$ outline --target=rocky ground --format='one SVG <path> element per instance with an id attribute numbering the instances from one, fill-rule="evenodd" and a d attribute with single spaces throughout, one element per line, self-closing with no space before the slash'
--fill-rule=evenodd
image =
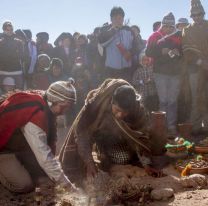
<path id="1" fill-rule="evenodd" d="M 197 206 L 208 206 L 208 196 L 207 189 L 203 189 L 199 190 L 195 189 L 184 189 L 178 181 L 179 179 L 179 173 L 171 166 L 169 166 L 163 170 L 168 176 L 160 178 L 153 178 L 148 176 L 136 177 L 132 177 L 134 182 L 139 182 L 142 184 L 150 184 L 154 188 L 172 188 L 174 191 L 174 196 L 169 199 L 161 201 L 155 201 L 147 203 L 144 205 L 155 206 L 184 206 L 188 205 Z M 40 185 L 41 191 L 41 206 L 59 206 L 64 205 L 62 206 L 69 205 L 80 206 L 97 205 L 93 201 L 89 205 L 89 198 L 87 195 L 77 194 L 70 194 L 66 193 L 59 188 L 54 188 L 50 182 L 45 182 Z M 0 206 L 31 206 L 38 205 L 36 201 L 37 195 L 34 193 L 23 195 L 18 195 L 12 194 L 0 186 Z"/>
<path id="2" fill-rule="evenodd" d="M 201 189 L 184 189 L 179 182 L 180 176 L 179 172 L 175 169 L 173 165 L 169 165 L 164 169 L 164 173 L 168 175 L 161 178 L 154 178 L 146 175 L 142 169 L 138 169 L 137 175 L 129 177 L 132 182 L 138 182 L 141 184 L 149 184 L 155 189 L 168 188 L 172 188 L 174 192 L 174 196 L 168 199 L 161 201 L 151 201 L 143 205 L 156 206 L 208 206 L 208 197 L 207 188 Z M 94 200 L 89 198 L 86 194 L 70 194 L 66 192 L 60 188 L 56 187 L 48 180 L 44 180 L 40 185 L 41 191 L 41 195 L 37 197 L 35 192 L 29 194 L 21 195 L 16 195 L 11 193 L 6 190 L 0 185 L 0 206 L 33 206 L 37 205 L 48 206 L 65 206 L 69 205 L 80 206 L 92 206 L 98 205 Z M 60 148 L 68 129 L 60 129 L 59 131 L 60 137 L 58 145 L 58 150 Z M 37 203 L 37 198 L 41 199 L 41 204 Z M 116 171 L 120 171 L 121 168 L 117 168 Z M 113 175 L 115 171 L 112 171 L 112 175 Z M 125 167 L 129 169 L 128 166 Z"/>

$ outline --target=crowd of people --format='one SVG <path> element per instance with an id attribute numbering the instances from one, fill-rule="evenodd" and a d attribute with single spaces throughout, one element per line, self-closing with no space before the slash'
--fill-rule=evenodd
<path id="1" fill-rule="evenodd" d="M 200 0 L 192 0 L 190 13 L 193 23 L 189 23 L 186 18 L 179 18 L 176 23 L 174 14 L 170 12 L 159 21 L 153 24 L 153 32 L 147 40 L 143 40 L 140 34 L 140 28 L 136 25 L 124 25 L 125 11 L 120 7 L 113 7 L 110 13 L 111 22 L 95 28 L 93 33 L 87 36 L 76 32 L 72 34 L 65 32 L 61 33 L 55 41 L 53 47 L 49 42 L 49 34 L 45 32 L 36 33 L 37 41 L 32 41 L 32 34 L 30 30 L 19 30 L 13 31 L 13 24 L 8 21 L 3 23 L 3 32 L 0 36 L 0 81 L 2 98 L 0 100 L 0 120 L 1 124 L 0 133 L 0 156 L 0 182 L 11 191 L 20 192 L 30 191 L 33 185 L 30 175 L 21 165 L 15 154 L 19 154 L 22 163 L 25 156 L 22 149 L 22 142 L 17 138 L 19 133 L 24 136 L 38 163 L 44 171 L 51 179 L 69 187 L 74 188 L 65 174 L 70 163 L 70 155 L 69 148 L 73 148 L 76 153 L 75 158 L 86 171 L 87 176 L 95 176 L 97 171 L 92 156 L 92 146 L 95 142 L 105 167 L 109 167 L 109 164 L 125 164 L 135 161 L 135 155 L 149 175 L 160 176 L 160 171 L 155 170 L 151 165 L 151 156 L 156 149 L 158 154 L 163 154 L 164 143 L 156 148 L 150 147 L 159 139 L 147 125 L 146 114 L 158 110 L 166 112 L 168 133 L 174 137 L 177 133 L 177 123 L 182 122 L 190 122 L 193 126 L 193 133 L 208 132 L 207 90 L 208 48 L 208 23 L 204 18 L 205 12 Z M 54 118 L 64 113 L 66 108 L 72 110 L 66 114 L 67 118 L 73 116 L 74 121 L 61 151 L 59 161 L 54 157 L 56 137 Z M 12 174 L 14 166 L 18 172 Z M 11 173 L 7 172 L 8 168 Z"/>

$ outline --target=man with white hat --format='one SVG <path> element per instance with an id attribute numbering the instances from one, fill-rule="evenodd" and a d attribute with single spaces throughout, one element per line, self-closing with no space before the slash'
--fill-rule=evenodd
<path id="1" fill-rule="evenodd" d="M 14 90 L 16 86 L 14 78 L 10 77 L 6 77 L 3 79 L 2 88 L 3 93 L 8 93 L 6 92 L 13 91 Z"/>
<path id="2" fill-rule="evenodd" d="M 176 24 L 176 26 L 177 30 L 182 31 L 183 29 L 184 28 L 189 25 L 189 22 L 187 18 L 179 18 Z"/>
<path id="3" fill-rule="evenodd" d="M 33 176 L 31 175 L 36 168 L 40 166 L 41 168 L 51 180 L 73 191 L 75 188 L 71 183 L 64 173 L 59 162 L 55 157 L 56 145 L 56 117 L 62 114 L 76 102 L 76 91 L 74 87 L 70 82 L 59 81 L 50 85 L 47 91 L 35 91 L 15 92 L 12 94 L 8 94 L 4 99 L 0 99 L 0 166 L 0 183 L 12 192 L 23 193 L 32 191 L 34 188 L 34 184 L 32 180 Z M 24 164 L 24 159 L 31 158 L 35 155 L 36 164 L 32 165 L 32 169 L 28 169 L 27 164 Z"/>

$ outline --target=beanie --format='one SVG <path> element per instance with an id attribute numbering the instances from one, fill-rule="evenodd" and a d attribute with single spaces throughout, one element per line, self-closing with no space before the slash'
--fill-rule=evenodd
<path id="1" fill-rule="evenodd" d="M 162 25 L 173 26 L 175 26 L 175 18 L 173 14 L 172 13 L 171 11 L 170 13 L 164 16 L 162 21 Z"/>
<path id="2" fill-rule="evenodd" d="M 41 39 L 41 41 L 46 42 L 49 40 L 49 34 L 46 32 L 40 32 L 36 34 L 36 37 Z"/>
<path id="3" fill-rule="evenodd" d="M 191 13 L 191 17 L 196 14 L 201 14 L 205 15 L 205 12 L 203 7 L 200 1 L 201 0 L 191 0 L 191 7 L 190 11 Z"/>
<path id="4" fill-rule="evenodd" d="M 68 100 L 71 101 L 76 102 L 76 91 L 72 83 L 72 81 L 59 81 L 52 83 L 49 87 L 46 92 L 47 99 L 48 101 L 53 103 L 60 102 Z"/>
<path id="5" fill-rule="evenodd" d="M 15 82 L 14 78 L 10 77 L 5 77 L 3 80 L 3 81 L 2 85 L 15 86 L 16 85 Z"/>
<path id="6" fill-rule="evenodd" d="M 179 18 L 177 22 L 177 26 L 179 24 L 187 24 L 188 26 L 189 23 L 187 18 Z"/>

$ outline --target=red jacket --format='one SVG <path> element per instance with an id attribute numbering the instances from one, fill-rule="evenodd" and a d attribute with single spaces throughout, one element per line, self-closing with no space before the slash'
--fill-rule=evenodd
<path id="1" fill-rule="evenodd" d="M 5 146 L 16 129 L 18 129 L 22 127 L 29 122 L 31 122 L 35 124 L 39 127 L 43 129 L 48 135 L 49 131 L 49 126 L 50 128 L 48 114 L 49 109 L 48 108 L 47 103 L 42 96 L 36 92 L 18 92 L 14 94 L 13 94 L 7 98 L 1 103 L 0 104 L 0 150 Z"/>

